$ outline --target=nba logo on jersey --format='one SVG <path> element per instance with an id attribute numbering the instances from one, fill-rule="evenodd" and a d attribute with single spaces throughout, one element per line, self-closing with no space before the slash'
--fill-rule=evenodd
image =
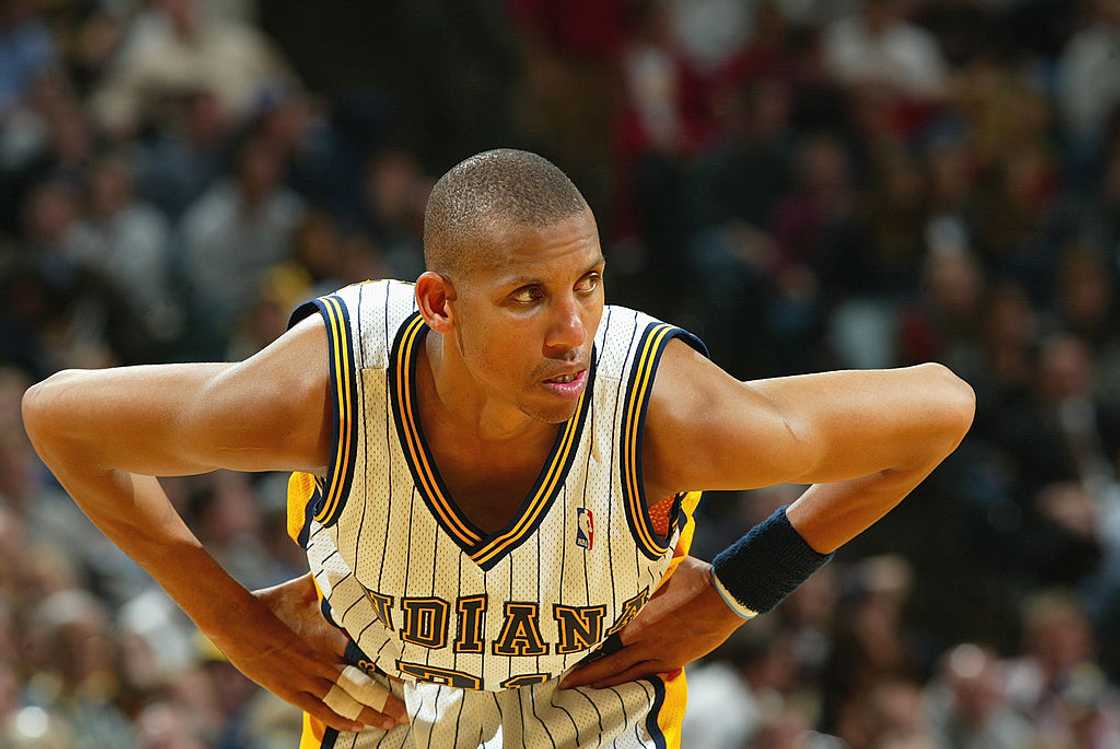
<path id="1" fill-rule="evenodd" d="M 577 508 L 577 520 L 576 545 L 589 551 L 592 548 L 594 536 L 594 524 L 593 513 L 589 510 L 585 508 Z"/>

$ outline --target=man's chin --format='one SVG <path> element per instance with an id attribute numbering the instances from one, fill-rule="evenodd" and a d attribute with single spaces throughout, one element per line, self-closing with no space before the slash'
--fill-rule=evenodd
<path id="1" fill-rule="evenodd" d="M 545 423 L 554 424 L 562 424 L 570 419 L 574 414 L 576 409 L 574 404 L 559 404 L 548 407 L 538 404 L 523 404 L 521 409 L 525 414 L 534 419 Z"/>

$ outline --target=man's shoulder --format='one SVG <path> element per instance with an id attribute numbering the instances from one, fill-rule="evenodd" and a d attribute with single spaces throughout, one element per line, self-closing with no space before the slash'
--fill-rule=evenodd
<path id="1" fill-rule="evenodd" d="M 681 338 L 689 346 L 707 357 L 708 349 L 700 338 L 685 328 L 662 320 L 642 311 L 620 305 L 606 305 L 594 342 L 598 353 L 597 363 L 599 375 L 614 378 L 640 379 L 646 373 L 651 376 L 656 369 L 665 349 L 674 339 Z"/>

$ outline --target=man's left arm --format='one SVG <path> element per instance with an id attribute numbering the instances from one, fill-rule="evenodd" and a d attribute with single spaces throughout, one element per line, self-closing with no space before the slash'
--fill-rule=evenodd
<path id="1" fill-rule="evenodd" d="M 892 509 L 956 448 L 971 424 L 975 399 L 970 387 L 939 364 L 888 370 L 842 371 L 741 383 L 676 340 L 667 349 L 654 384 L 642 448 L 647 497 L 661 497 L 689 489 L 744 489 L 780 483 L 805 483 L 813 485 L 770 526 L 766 541 L 739 555 L 768 565 L 751 576 L 763 582 L 787 571 L 778 568 L 792 558 L 825 556 L 859 534 Z M 721 599 L 707 564 L 690 558 L 658 591 L 640 615 L 621 633 L 624 649 L 570 673 L 563 686 L 608 686 L 649 674 L 672 671 L 711 651 L 746 620 Z M 775 599 L 782 591 L 764 590 L 760 598 Z M 775 538 L 802 548 L 775 546 Z M 689 620 L 687 631 L 678 627 L 682 616 Z M 742 552 L 742 542 L 728 552 Z"/>

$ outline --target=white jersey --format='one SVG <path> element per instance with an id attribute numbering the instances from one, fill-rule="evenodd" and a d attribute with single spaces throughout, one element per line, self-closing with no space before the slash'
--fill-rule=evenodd
<path id="1" fill-rule="evenodd" d="M 415 307 L 414 286 L 394 280 L 355 284 L 299 307 L 290 324 L 318 311 L 326 322 L 334 397 L 334 460 L 325 475 L 293 474 L 289 491 L 289 529 L 305 548 L 327 617 L 349 635 L 362 666 L 412 683 L 469 690 L 501 691 L 546 683 L 600 647 L 637 614 L 684 549 L 680 540 L 699 494 L 680 495 L 671 510 L 667 533 L 659 534 L 650 519 L 641 479 L 642 428 L 658 360 L 671 338 L 680 337 L 703 352 L 703 344 L 691 334 L 625 307 L 606 306 L 595 340 L 588 383 L 572 417 L 562 427 L 536 481 L 508 526 L 495 533 L 484 532 L 461 512 L 447 488 L 425 440 L 416 402 L 415 377 L 417 354 L 429 329 Z M 640 699 L 654 703 L 653 689 L 643 686 Z"/>

